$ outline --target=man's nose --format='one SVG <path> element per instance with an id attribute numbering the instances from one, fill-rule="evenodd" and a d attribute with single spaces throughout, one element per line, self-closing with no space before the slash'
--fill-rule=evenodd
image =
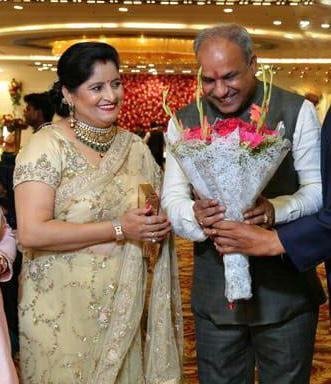
<path id="1" fill-rule="evenodd" d="M 218 98 L 222 98 L 226 96 L 228 92 L 228 88 L 224 80 L 220 79 L 217 79 L 215 82 L 215 86 L 213 92 L 214 96 Z"/>

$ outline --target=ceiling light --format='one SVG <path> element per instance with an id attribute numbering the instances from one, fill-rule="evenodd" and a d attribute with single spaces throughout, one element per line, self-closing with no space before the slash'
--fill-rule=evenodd
<path id="1" fill-rule="evenodd" d="M 326 29 L 330 28 L 330 24 L 328 23 L 322 23 L 321 26 L 321 28 Z"/>
<path id="2" fill-rule="evenodd" d="M 308 27 L 309 27 L 310 23 L 310 21 L 306 20 L 301 20 L 299 23 L 300 28 L 304 29 Z"/>
<path id="3" fill-rule="evenodd" d="M 14 5 L 13 9 L 14 8 L 16 10 L 23 10 L 23 6 L 19 5 Z"/>
<path id="4" fill-rule="evenodd" d="M 233 11 L 233 9 L 231 8 L 224 8 L 223 11 L 225 13 L 232 13 Z"/>
<path id="5" fill-rule="evenodd" d="M 274 20 L 273 23 L 273 25 L 278 26 L 282 24 L 282 21 L 280 20 Z"/>
<path id="6" fill-rule="evenodd" d="M 128 8 L 124 7 L 119 7 L 118 10 L 120 12 L 128 12 Z"/>

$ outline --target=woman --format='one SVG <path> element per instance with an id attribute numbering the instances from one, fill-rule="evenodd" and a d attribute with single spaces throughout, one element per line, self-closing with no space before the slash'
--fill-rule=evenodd
<path id="1" fill-rule="evenodd" d="M 15 171 L 15 194 L 18 222 L 18 239 L 25 249 L 19 306 L 22 380 L 23 384 L 104 383 L 111 384 L 178 383 L 180 379 L 180 353 L 176 337 L 181 333 L 179 297 L 174 255 L 169 256 L 170 247 L 166 239 L 155 271 L 151 296 L 145 352 L 143 357 L 140 333 L 140 322 L 144 305 L 145 269 L 142 254 L 142 241 L 162 241 L 170 233 L 170 223 L 163 214 L 153 215 L 150 207 L 137 208 L 139 183 L 150 183 L 158 190 L 160 181 L 160 172 L 145 144 L 136 136 L 117 127 L 116 121 L 123 98 L 123 87 L 119 73 L 119 59 L 115 48 L 103 43 L 86 42 L 72 45 L 60 58 L 57 71 L 59 80 L 53 90 L 61 102 L 58 112 L 62 115 L 71 114 L 56 124 L 51 124 L 38 131 L 18 156 Z M 171 324 L 175 318 L 175 329 Z"/>
<path id="2" fill-rule="evenodd" d="M 18 379 L 13 361 L 11 355 L 10 339 L 9 337 L 7 323 L 3 305 L 2 295 L 0 290 L 0 362 L 1 382 L 8 384 L 18 384 Z M 13 264 L 16 253 L 16 241 L 11 229 L 7 224 L 1 208 L 0 209 L 0 225 L 1 229 L 0 252 L 0 282 L 8 281 L 11 279 L 13 270 Z"/>

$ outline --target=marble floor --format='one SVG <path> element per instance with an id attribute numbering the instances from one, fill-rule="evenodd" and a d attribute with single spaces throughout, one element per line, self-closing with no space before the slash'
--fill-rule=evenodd
<path id="1" fill-rule="evenodd" d="M 178 238 L 176 240 L 177 252 L 179 260 L 180 273 L 184 318 L 184 332 L 185 336 L 184 357 L 184 373 L 187 384 L 198 384 L 197 376 L 196 363 L 195 344 L 194 327 L 193 320 L 190 308 L 190 299 L 191 279 L 193 266 L 192 249 L 192 243 Z M 331 334 L 330 321 L 328 311 L 328 305 L 324 304 L 321 308 L 317 335 L 316 339 L 315 350 L 311 380 L 311 384 L 331 384 Z M 323 282 L 324 287 L 326 285 L 324 268 L 320 266 L 318 270 Z"/>

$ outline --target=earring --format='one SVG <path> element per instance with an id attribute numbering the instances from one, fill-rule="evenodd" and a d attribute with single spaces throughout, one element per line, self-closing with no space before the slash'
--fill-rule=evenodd
<path id="1" fill-rule="evenodd" d="M 70 120 L 69 118 L 70 124 L 70 128 L 72 128 L 72 130 L 75 126 L 74 109 L 75 109 L 73 104 L 69 103 L 69 112 Z"/>

